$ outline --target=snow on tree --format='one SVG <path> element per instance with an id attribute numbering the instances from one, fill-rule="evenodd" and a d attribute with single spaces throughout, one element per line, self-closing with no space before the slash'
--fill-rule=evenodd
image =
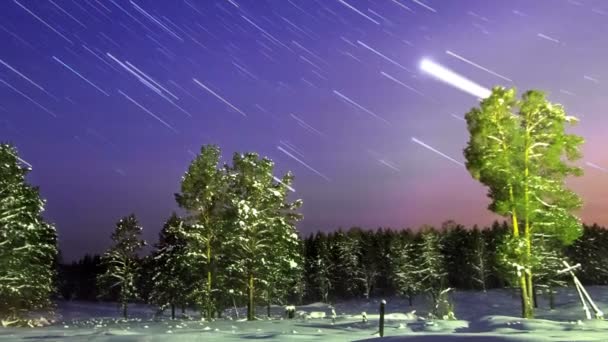
<path id="1" fill-rule="evenodd" d="M 128 301 L 137 298 L 137 291 L 135 279 L 138 274 L 139 263 L 137 254 L 146 243 L 140 239 L 142 228 L 139 224 L 134 214 L 121 218 L 117 223 L 114 231 L 110 237 L 115 244 L 108 249 L 101 258 L 106 271 L 98 276 L 98 283 L 104 295 L 117 291 L 118 299 L 124 318 L 127 318 Z"/>
<path id="2" fill-rule="evenodd" d="M 223 242 L 224 234 L 223 230 L 225 226 L 223 222 L 223 217 L 227 201 L 226 196 L 226 179 L 224 170 L 219 168 L 220 150 L 217 145 L 207 145 L 202 147 L 201 151 L 191 163 L 181 182 L 181 192 L 175 195 L 176 200 L 180 207 L 187 210 L 189 215 L 186 219 L 187 225 L 183 231 L 187 242 L 188 256 L 192 265 L 206 275 L 200 279 L 195 289 L 195 300 L 200 306 L 207 319 L 213 317 L 217 309 L 218 293 L 218 288 L 215 283 L 218 279 L 218 255 Z"/>
<path id="3" fill-rule="evenodd" d="M 18 323 L 27 311 L 46 308 L 51 304 L 49 299 L 54 290 L 54 281 L 55 273 L 54 262 L 57 256 L 57 240 L 55 228 L 50 224 L 45 222 L 42 216 L 44 209 L 45 202 L 40 196 L 38 188 L 27 184 L 25 177 L 30 169 L 20 165 L 20 160 L 16 150 L 13 146 L 6 144 L 0 144 L 0 319 L 4 322 Z"/>
<path id="4" fill-rule="evenodd" d="M 335 234 L 335 239 L 333 249 L 333 253 L 335 257 L 335 265 L 336 271 L 333 276 L 333 284 L 340 285 L 335 290 L 342 295 L 359 296 L 364 285 L 365 281 L 365 275 L 362 269 L 360 256 L 361 242 L 354 233 L 353 228 L 346 234 L 340 231 Z"/>
<path id="5" fill-rule="evenodd" d="M 491 95 L 481 102 L 479 108 L 473 108 L 466 116 L 470 139 L 465 151 L 466 165 L 471 175 L 489 188 L 488 196 L 492 199 L 489 209 L 500 215 L 511 217 L 512 225 L 511 237 L 504 247 L 503 260 L 511 265 L 511 270 L 518 279 L 522 300 L 522 317 L 533 318 L 532 295 L 532 262 L 533 246 L 532 237 L 535 232 L 544 232 L 552 234 L 565 245 L 572 243 L 581 233 L 581 222 L 570 212 L 581 207 L 581 198 L 565 187 L 565 177 L 582 175 L 582 169 L 568 164 L 580 158 L 579 147 L 584 140 L 576 135 L 565 133 L 566 125 L 576 123 L 576 118 L 567 115 L 561 106 L 548 102 L 542 92 L 533 90 L 523 93 L 521 100 L 516 99 L 516 90 L 495 87 Z"/>
<path id="6" fill-rule="evenodd" d="M 317 233 L 312 241 L 313 253 L 309 256 L 308 265 L 311 275 L 310 284 L 311 288 L 310 290 L 315 292 L 315 298 L 319 298 L 323 302 L 328 304 L 330 292 L 332 288 L 331 279 L 331 275 L 334 269 L 333 265 L 330 259 L 328 242 L 325 234 L 321 232 Z"/>
<path id="7" fill-rule="evenodd" d="M 295 211 L 302 205 L 301 200 L 287 202 L 288 189 L 294 177 L 289 173 L 282 178 L 280 182 L 275 182 L 273 174 L 274 164 L 269 158 L 261 158 L 255 153 L 238 154 L 234 153 L 232 167 L 228 168 L 230 199 L 229 231 L 227 235 L 226 246 L 231 262 L 231 268 L 246 280 L 248 320 L 255 320 L 255 307 L 256 289 L 259 284 L 262 290 L 271 286 L 280 289 L 290 280 L 290 274 L 299 274 L 301 267 L 299 237 L 295 228 L 295 222 L 302 216 Z"/>
<path id="8" fill-rule="evenodd" d="M 416 245 L 407 237 L 403 236 L 399 236 L 392 239 L 389 253 L 390 257 L 390 278 L 397 292 L 401 296 L 405 296 L 408 298 L 409 306 L 413 306 L 413 297 L 420 291 L 422 286 L 418 272 L 418 261 L 416 257 Z"/>
<path id="9" fill-rule="evenodd" d="M 563 246 L 552 236 L 548 234 L 536 233 L 533 237 L 535 252 L 533 256 L 534 278 L 535 290 L 537 288 L 546 293 L 549 298 L 550 309 L 554 309 L 554 302 L 555 288 L 563 287 L 567 287 L 566 273 L 561 274 L 558 272 L 564 268 L 563 261 L 567 260 L 563 252 Z M 534 300 L 535 308 L 539 304 L 535 295 Z"/>
<path id="10" fill-rule="evenodd" d="M 443 240 L 441 251 L 444 256 L 447 273 L 447 282 L 452 286 L 458 288 L 472 288 L 472 279 L 470 276 L 473 272 L 470 251 L 471 249 L 469 231 L 465 229 L 462 225 L 458 224 L 452 220 L 443 222 L 440 230 Z"/>
<path id="11" fill-rule="evenodd" d="M 159 235 L 159 241 L 152 256 L 154 263 L 154 269 L 152 278 L 153 288 L 151 294 L 151 302 L 157 305 L 162 309 L 169 307 L 171 310 L 171 318 L 175 318 L 175 307 L 185 307 L 188 301 L 188 297 L 191 293 L 193 280 L 192 269 L 187 256 L 187 241 L 184 235 L 184 222 L 174 212 L 164 225 Z"/>
<path id="12" fill-rule="evenodd" d="M 593 285 L 601 285 L 608 284 L 608 270 L 605 265 L 608 264 L 608 230 L 596 224 L 589 226 L 585 226 L 583 235 L 571 245 L 567 247 L 567 256 L 571 259 L 573 264 L 580 263 L 581 268 L 577 275 L 583 283 Z"/>
<path id="13" fill-rule="evenodd" d="M 472 250 L 470 251 L 471 265 L 473 270 L 472 279 L 485 293 L 487 289 L 488 278 L 490 277 L 491 271 L 488 253 L 488 243 L 486 240 L 485 234 L 476 227 L 474 227 L 469 234 L 472 241 Z"/>
<path id="14" fill-rule="evenodd" d="M 381 264 L 383 255 L 382 246 L 380 245 L 379 236 L 380 234 L 373 231 L 361 231 L 359 240 L 361 241 L 360 258 L 361 272 L 363 276 L 363 285 L 364 295 L 367 300 L 369 300 L 372 292 L 374 289 L 380 276 Z"/>
<path id="15" fill-rule="evenodd" d="M 423 291 L 430 295 L 433 305 L 432 316 L 442 318 L 450 313 L 441 310 L 443 309 L 451 309 L 451 307 L 445 305 L 447 293 L 447 273 L 445 259 L 441 252 L 442 246 L 441 237 L 436 231 L 429 227 L 422 227 L 421 232 L 417 269 L 416 271 L 421 283 Z"/>

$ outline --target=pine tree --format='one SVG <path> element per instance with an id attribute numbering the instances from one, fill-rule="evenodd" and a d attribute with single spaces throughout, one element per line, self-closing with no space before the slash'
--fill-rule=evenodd
<path id="1" fill-rule="evenodd" d="M 137 298 L 136 278 L 139 266 L 137 254 L 146 243 L 140 238 L 142 227 L 140 227 L 134 213 L 119 220 L 111 237 L 114 244 L 102 257 L 102 262 L 105 267 L 105 272 L 98 277 L 98 283 L 104 294 L 108 294 L 113 291 L 117 291 L 119 303 L 122 309 L 122 313 L 125 319 L 127 318 L 128 301 Z"/>
<path id="2" fill-rule="evenodd" d="M 532 236 L 536 232 L 546 232 L 554 235 L 565 245 L 572 243 L 581 233 L 581 222 L 570 212 L 581 207 L 581 199 L 564 185 L 565 177 L 582 175 L 582 168 L 567 164 L 580 158 L 579 147 L 584 140 L 575 135 L 565 133 L 566 125 L 575 123 L 577 119 L 567 115 L 561 106 L 549 103 L 541 91 L 528 91 L 523 94 L 521 100 L 517 100 L 515 89 L 495 87 L 490 96 L 481 102 L 479 108 L 472 109 L 466 116 L 468 128 L 471 136 L 465 152 L 466 165 L 471 175 L 489 188 L 488 196 L 492 199 L 489 209 L 500 215 L 512 217 L 512 236 L 504 247 L 503 260 L 512 265 L 511 271 L 518 280 L 522 297 L 522 317 L 533 318 L 532 298 L 532 282 L 533 270 L 531 265 L 533 250 Z"/>
<path id="3" fill-rule="evenodd" d="M 248 320 L 255 320 L 256 283 L 268 286 L 270 281 L 282 282 L 289 281 L 289 273 L 300 273 L 300 257 L 294 254 L 299 252 L 299 237 L 295 228 L 295 223 L 302 216 L 295 211 L 301 206 L 302 201 L 287 202 L 288 189 L 293 180 L 293 174 L 287 173 L 279 182 L 275 182 L 273 174 L 274 164 L 268 157 L 260 159 L 256 153 L 240 154 L 234 153 L 232 168 L 228 168 L 230 198 L 230 232 L 226 244 L 229 251 L 233 270 L 245 279 L 248 299 Z M 272 275 L 271 269 L 279 264 L 286 277 L 278 279 Z M 276 288 L 281 288 L 281 283 L 275 283 Z"/>
<path id="4" fill-rule="evenodd" d="M 223 245 L 225 222 L 224 223 L 225 208 L 228 202 L 226 184 L 226 179 L 224 171 L 218 167 L 220 156 L 220 150 L 218 146 L 212 145 L 206 145 L 191 163 L 181 182 L 181 193 L 175 195 L 177 203 L 190 214 L 186 219 L 187 224 L 184 231 L 187 242 L 189 261 L 197 270 L 193 273 L 205 273 L 205 277 L 200 279 L 195 289 L 194 298 L 201 307 L 204 314 L 207 318 L 212 318 L 217 310 L 218 292 L 220 287 L 216 286 L 219 279 L 218 256 Z"/>
<path id="5" fill-rule="evenodd" d="M 53 263 L 58 253 L 57 248 L 57 240 L 55 228 L 50 224 L 45 222 L 42 216 L 44 209 L 45 201 L 40 197 L 38 188 L 28 185 L 25 178 L 30 169 L 21 166 L 19 157 L 15 148 L 7 144 L 0 144 L 0 320 L 16 322 L 28 311 L 45 308 L 51 304 L 49 299 L 54 290 L 54 278 L 56 273 Z"/>
<path id="6" fill-rule="evenodd" d="M 184 307 L 187 303 L 188 297 L 192 291 L 192 269 L 187 256 L 187 243 L 184 232 L 184 221 L 174 213 L 173 213 L 164 225 L 159 235 L 159 241 L 153 254 L 154 268 L 152 279 L 153 285 L 151 296 L 151 301 L 162 309 L 169 307 L 171 310 L 171 318 L 175 319 L 175 307 Z"/>
<path id="7" fill-rule="evenodd" d="M 401 234 L 402 235 L 393 239 L 390 248 L 390 278 L 396 290 L 398 295 L 408 297 L 409 306 L 413 306 L 413 297 L 420 291 L 422 286 L 418 272 L 418 261 L 416 257 L 416 251 L 414 242 L 409 239 L 409 235 Z"/>

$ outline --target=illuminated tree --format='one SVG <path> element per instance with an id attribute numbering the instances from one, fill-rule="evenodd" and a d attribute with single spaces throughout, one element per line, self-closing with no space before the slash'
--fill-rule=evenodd
<path id="1" fill-rule="evenodd" d="M 467 161 L 466 165 L 471 175 L 489 188 L 488 196 L 492 200 L 488 208 L 499 215 L 511 217 L 512 232 L 502 259 L 510 264 L 518 280 L 522 298 L 522 316 L 528 318 L 533 316 L 532 289 L 533 271 L 531 258 L 533 251 L 532 235 L 536 232 L 550 233 L 565 245 L 571 243 L 581 234 L 581 222 L 570 212 L 581 207 L 581 199 L 564 185 L 565 178 L 572 175 L 577 176 L 582 175 L 582 169 L 567 164 L 581 157 L 579 147 L 584 140 L 575 135 L 565 133 L 566 125 L 577 122 L 576 118 L 567 115 L 561 106 L 548 102 L 542 92 L 533 90 L 524 93 L 520 100 L 516 99 L 516 90 L 496 87 L 488 98 L 484 99 L 478 108 L 473 108 L 466 116 L 470 139 L 464 154 Z"/>
<path id="2" fill-rule="evenodd" d="M 255 320 L 255 307 L 256 289 L 269 291 L 271 286 L 277 289 L 281 289 L 301 272 L 300 246 L 295 224 L 302 216 L 295 211 L 303 204 L 301 200 L 287 202 L 288 190 L 293 180 L 293 175 L 289 172 L 277 182 L 273 176 L 274 164 L 269 158 L 260 158 L 254 153 L 241 154 L 235 153 L 232 166 L 227 168 L 230 213 L 227 216 L 228 225 L 225 246 L 231 269 L 245 280 L 248 302 L 248 320 Z M 269 296 L 277 295 L 268 292 Z"/>
<path id="3" fill-rule="evenodd" d="M 54 290 L 55 269 L 53 264 L 57 257 L 57 240 L 55 228 L 44 221 L 42 214 L 45 202 L 40 196 L 38 188 L 27 184 L 25 178 L 30 169 L 21 166 L 15 148 L 6 144 L 0 144 L 0 318 L 4 323 L 9 322 L 17 323 L 24 313 L 30 310 L 41 309 L 50 305 L 50 296 Z"/>
<path id="4" fill-rule="evenodd" d="M 111 237 L 114 244 L 102 257 L 102 263 L 105 267 L 105 273 L 98 275 L 98 283 L 105 296 L 113 291 L 118 291 L 118 298 L 124 318 L 127 318 L 128 301 L 137 297 L 136 278 L 138 274 L 139 265 L 137 254 L 146 243 L 140 239 L 142 228 L 138 223 L 135 215 L 132 214 L 119 220 Z"/>
<path id="5" fill-rule="evenodd" d="M 215 144 L 201 147 L 201 151 L 191 163 L 181 182 L 181 193 L 175 195 L 179 206 L 187 210 L 189 215 L 186 219 L 187 225 L 183 231 L 187 244 L 187 255 L 192 266 L 200 269 L 205 275 L 195 288 L 195 294 L 196 300 L 201 306 L 206 317 L 211 318 L 216 311 L 217 289 L 214 284 L 217 273 L 218 251 L 222 244 L 223 230 L 222 216 L 224 211 L 226 178 L 223 170 L 218 167 L 220 155 L 220 149 Z"/>

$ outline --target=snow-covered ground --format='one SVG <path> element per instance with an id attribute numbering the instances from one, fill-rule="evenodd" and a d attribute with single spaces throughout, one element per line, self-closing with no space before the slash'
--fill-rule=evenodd
<path id="1" fill-rule="evenodd" d="M 133 305 L 129 310 L 132 318 L 125 322 L 118 318 L 119 313 L 115 305 L 105 303 L 93 304 L 89 303 L 65 302 L 58 303 L 56 324 L 42 328 L 9 328 L 0 330 L 0 341 L 116 341 L 243 341 L 253 339 L 280 341 L 344 341 L 377 339 L 379 299 L 369 301 L 352 301 L 335 304 L 336 322 L 332 323 L 330 305 L 319 303 L 296 307 L 300 317 L 292 320 L 282 319 L 283 307 L 272 307 L 273 319 L 261 318 L 254 322 L 226 318 L 210 322 L 203 322 L 196 318 L 172 321 L 167 316 L 154 318 L 155 308 L 143 305 Z M 406 301 L 397 298 L 387 299 L 384 340 L 394 341 L 608 341 L 608 321 L 586 320 L 575 288 L 560 289 L 556 298 L 556 310 L 549 310 L 546 298 L 539 297 L 540 308 L 536 312 L 537 319 L 525 320 L 518 317 L 520 312 L 519 297 L 511 290 L 494 290 L 486 293 L 476 292 L 457 292 L 453 294 L 457 321 L 430 321 L 423 318 L 428 310 L 428 302 L 421 297 L 415 299 L 414 307 L 409 307 Z M 601 309 L 608 310 L 608 287 L 590 287 L 588 291 Z M 257 308 L 260 315 L 266 315 L 266 308 Z M 362 311 L 367 313 L 367 324 L 362 321 Z M 226 315 L 234 315 L 234 310 Z"/>

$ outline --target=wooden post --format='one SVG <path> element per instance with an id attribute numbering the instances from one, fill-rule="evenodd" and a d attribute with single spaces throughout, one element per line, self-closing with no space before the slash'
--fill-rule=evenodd
<path id="1" fill-rule="evenodd" d="M 383 337 L 384 335 L 384 321 L 385 309 L 386 301 L 384 300 L 382 300 L 380 304 L 380 309 L 379 328 L 379 333 L 380 337 Z"/>

